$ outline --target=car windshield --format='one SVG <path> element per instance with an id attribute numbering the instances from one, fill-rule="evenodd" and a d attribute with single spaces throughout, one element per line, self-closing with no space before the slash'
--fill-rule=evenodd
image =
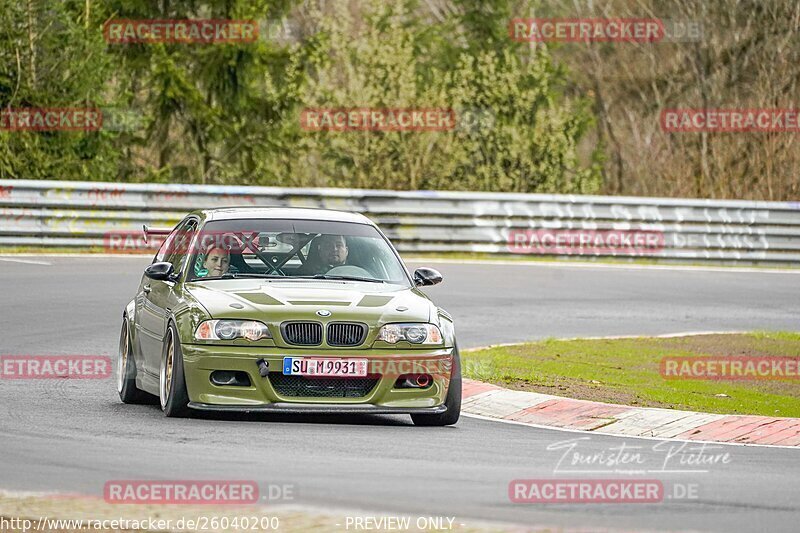
<path id="1" fill-rule="evenodd" d="M 402 264 L 387 240 L 374 227 L 365 224 L 306 220 L 259 219 L 238 219 L 208 222 L 197 235 L 185 236 L 187 243 L 192 243 L 188 275 L 189 281 L 238 278 L 331 279 L 409 285 L 409 280 Z"/>

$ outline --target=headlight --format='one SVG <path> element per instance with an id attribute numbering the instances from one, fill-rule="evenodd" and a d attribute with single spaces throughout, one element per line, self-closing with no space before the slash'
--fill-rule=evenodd
<path id="1" fill-rule="evenodd" d="M 200 340 L 233 340 L 237 338 L 244 338 L 252 341 L 256 341 L 265 338 L 273 338 L 268 328 L 264 323 L 256 321 L 230 320 L 208 320 L 199 324 L 195 332 L 195 339 Z"/>
<path id="2" fill-rule="evenodd" d="M 413 344 L 442 344 L 442 336 L 438 327 L 432 324 L 418 323 L 407 323 L 405 324 L 388 324 L 383 326 L 379 331 L 377 339 L 389 343 L 394 344 L 400 341 L 407 341 Z"/>

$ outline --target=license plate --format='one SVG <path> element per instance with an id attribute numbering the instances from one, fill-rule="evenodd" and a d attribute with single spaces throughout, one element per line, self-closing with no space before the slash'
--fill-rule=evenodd
<path id="1" fill-rule="evenodd" d="M 368 359 L 342 358 L 318 358 L 284 357 L 283 362 L 283 375 L 290 375 L 312 376 L 329 377 L 363 377 L 367 376 Z"/>

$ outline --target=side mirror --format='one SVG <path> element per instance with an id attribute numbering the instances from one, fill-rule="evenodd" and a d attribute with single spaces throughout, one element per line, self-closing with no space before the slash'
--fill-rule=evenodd
<path id="1" fill-rule="evenodd" d="M 416 286 L 431 286 L 442 282 L 443 279 L 441 274 L 436 270 L 430 268 L 422 267 L 415 270 L 413 278 Z"/>
<path id="2" fill-rule="evenodd" d="M 144 274 L 150 279 L 162 281 L 176 281 L 177 277 L 174 272 L 174 268 L 171 262 L 158 262 L 150 265 L 145 269 Z"/>

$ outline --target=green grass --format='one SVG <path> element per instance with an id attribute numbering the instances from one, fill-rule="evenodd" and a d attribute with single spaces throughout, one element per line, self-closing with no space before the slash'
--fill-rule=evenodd
<path id="1" fill-rule="evenodd" d="M 659 373 L 659 363 L 664 356 L 737 355 L 799 357 L 800 353 L 800 333 L 781 332 L 775 333 L 758 332 L 748 334 L 708 335 L 673 338 L 644 338 L 605 340 L 548 340 L 511 346 L 493 347 L 463 353 L 464 376 L 514 389 L 540 392 L 569 397 L 629 405 L 648 406 L 718 413 L 751 414 L 800 418 L 800 380 L 705 381 L 701 380 L 666 380 Z"/>

